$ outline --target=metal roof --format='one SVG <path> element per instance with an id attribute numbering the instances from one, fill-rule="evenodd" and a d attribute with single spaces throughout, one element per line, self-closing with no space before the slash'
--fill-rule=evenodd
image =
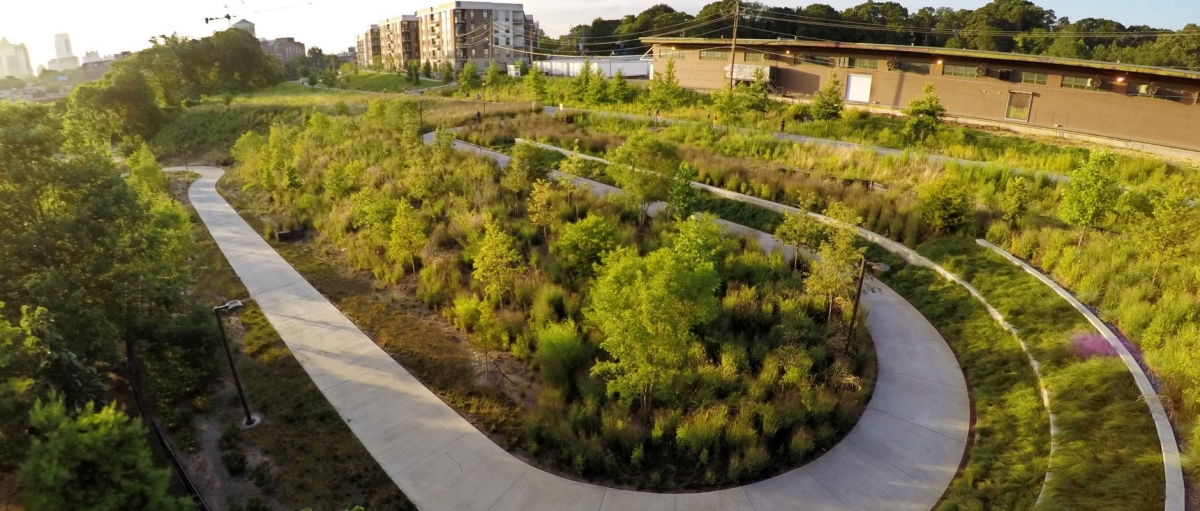
<path id="1" fill-rule="evenodd" d="M 772 46 L 829 50 L 877 51 L 927 55 L 939 57 L 952 57 L 997 60 L 1104 70 L 1126 73 L 1131 73 L 1200 80 L 1200 71 L 1089 60 L 989 51 L 946 48 L 938 47 L 859 43 L 812 41 L 792 39 L 754 39 L 738 38 L 738 46 Z M 724 38 L 648 37 L 640 39 L 643 43 L 665 45 L 678 44 L 729 45 L 731 41 Z"/>

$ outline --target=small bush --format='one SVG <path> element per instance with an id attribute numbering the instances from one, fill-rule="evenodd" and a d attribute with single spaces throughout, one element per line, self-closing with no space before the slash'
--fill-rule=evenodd
<path id="1" fill-rule="evenodd" d="M 468 332 L 472 332 L 478 324 L 482 314 L 481 307 L 482 303 L 478 296 L 471 294 L 458 296 L 454 300 L 452 315 L 452 320 L 456 327 Z"/>
<path id="2" fill-rule="evenodd" d="M 708 453 L 713 452 L 720 442 L 728 414 L 728 408 L 724 405 L 718 405 L 694 413 L 685 419 L 676 430 L 676 443 L 678 447 L 691 453 L 706 458 Z"/>
<path id="3" fill-rule="evenodd" d="M 234 450 L 223 453 L 221 457 L 221 462 L 228 472 L 233 477 L 240 477 L 245 473 L 247 465 L 247 459 L 245 453 L 240 450 Z"/>
<path id="4" fill-rule="evenodd" d="M 549 323 L 536 332 L 536 355 L 543 378 L 547 383 L 560 386 L 567 385 L 571 379 L 571 373 L 584 361 L 585 351 L 576 327 L 573 321 L 568 321 L 561 323 Z"/>
<path id="5" fill-rule="evenodd" d="M 250 470 L 249 477 L 260 489 L 267 489 L 273 486 L 274 480 L 274 475 L 269 463 L 264 461 L 256 465 Z"/>

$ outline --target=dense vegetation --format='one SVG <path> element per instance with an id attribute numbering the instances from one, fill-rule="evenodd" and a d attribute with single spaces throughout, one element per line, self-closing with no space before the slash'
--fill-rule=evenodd
<path id="1" fill-rule="evenodd" d="M 475 369 L 487 374 L 498 370 L 493 353 L 506 351 L 538 369 L 543 386 L 515 432 L 507 421 L 486 426 L 503 431 L 513 447 L 580 475 L 653 488 L 710 486 L 749 480 L 802 461 L 831 446 L 858 418 L 871 387 L 873 359 L 865 341 L 846 341 L 845 306 L 832 316 L 833 296 L 842 297 L 844 272 L 822 264 L 798 273 L 777 253 L 768 257 L 756 246 L 730 240 L 708 216 L 690 217 L 691 195 L 669 192 L 674 174 L 688 171 L 668 148 L 650 140 L 629 142 L 620 152 L 629 165 L 648 172 L 608 169 L 627 192 L 620 203 L 591 197 L 562 182 L 547 182 L 548 156 L 527 145 L 513 147 L 511 165 L 499 171 L 490 161 L 455 153 L 450 132 L 438 132 L 432 148 L 420 142 L 416 107 L 411 101 L 377 100 L 360 117 L 310 115 L 303 127 L 273 126 L 267 137 L 249 132 L 234 145 L 238 184 L 256 203 L 301 224 L 310 222 L 357 267 L 370 269 L 380 280 L 415 284 L 415 295 L 463 331 L 482 359 Z M 646 205 L 660 198 L 670 198 L 669 214 L 646 220 Z M 837 234 L 830 250 L 848 251 L 853 234 Z M 448 375 L 418 373 L 424 380 L 439 381 Z"/>
<path id="2" fill-rule="evenodd" d="M 772 6 L 757 2 L 742 2 L 738 37 L 763 39 L 794 38 L 808 40 L 913 45 L 995 51 L 1194 69 L 1200 69 L 1200 27 L 1191 22 L 1178 32 L 1141 25 L 1129 26 L 1104 18 L 1085 18 L 1073 22 L 1029 0 L 994 0 L 974 9 L 922 7 L 913 12 L 899 3 L 869 1 L 840 11 L 829 5 L 816 3 L 804 7 Z M 577 25 L 558 38 L 541 37 L 541 52 L 573 55 L 641 54 L 647 49 L 638 39 L 649 35 L 727 38 L 732 36 L 734 0 L 717 0 L 702 7 L 695 17 L 660 3 L 637 14 L 615 19 L 597 18 L 589 24 Z"/>

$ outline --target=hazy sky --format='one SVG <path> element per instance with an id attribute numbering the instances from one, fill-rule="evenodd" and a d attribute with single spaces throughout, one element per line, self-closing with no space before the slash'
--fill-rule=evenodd
<path id="1" fill-rule="evenodd" d="M 236 18 L 245 18 L 255 23 L 259 37 L 293 37 L 309 46 L 318 46 L 329 52 L 343 51 L 354 43 L 354 36 L 370 24 L 391 16 L 412 13 L 419 8 L 443 2 L 439 0 L 34 0 L 4 0 L 0 13 L 0 35 L 12 42 L 26 44 L 35 69 L 54 57 L 54 34 L 66 32 L 70 35 L 75 55 L 82 58 L 85 51 L 95 50 L 105 55 L 126 50 L 135 51 L 148 46 L 147 40 L 154 35 L 175 33 L 195 37 L 208 35 L 216 28 L 226 28 L 224 19 L 206 26 L 203 18 L 225 15 L 225 4 Z M 1131 0 L 1034 0 L 1038 5 L 1055 10 L 1057 15 L 1071 18 L 1100 17 L 1114 19 L 1127 25 L 1143 24 L 1176 30 L 1188 23 L 1200 23 L 1200 11 L 1195 0 L 1159 0 L 1151 3 Z M 597 17 L 611 18 L 640 11 L 657 2 L 653 0 L 528 0 L 524 2 L 527 13 L 534 15 L 548 35 L 557 36 L 573 25 L 588 22 Z M 898 0 L 913 11 L 926 4 L 971 9 L 985 4 L 987 0 Z M 666 4 L 693 14 L 711 0 L 666 0 Z M 842 9 L 866 0 L 827 0 L 823 2 Z M 794 2 L 765 0 L 766 5 L 807 5 Z"/>

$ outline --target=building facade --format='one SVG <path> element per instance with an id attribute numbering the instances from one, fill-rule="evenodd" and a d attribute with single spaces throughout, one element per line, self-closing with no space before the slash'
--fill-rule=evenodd
<path id="1" fill-rule="evenodd" d="M 362 69 L 367 69 L 374 68 L 377 62 L 382 66 L 382 46 L 380 38 L 381 32 L 379 25 L 372 24 L 367 31 L 361 34 L 356 37 L 356 57 L 358 61 L 358 67 Z"/>
<path id="2" fill-rule="evenodd" d="M 416 15 L 403 15 L 384 20 L 379 23 L 380 53 L 382 67 L 387 70 L 402 70 L 406 62 L 420 59 L 419 46 L 419 25 Z"/>
<path id="3" fill-rule="evenodd" d="M 273 55 L 281 61 L 285 63 L 297 57 L 305 56 L 305 44 L 295 41 L 295 38 L 278 38 L 273 40 L 260 39 L 260 44 L 264 53 L 269 55 Z"/>
<path id="4" fill-rule="evenodd" d="M 237 22 L 232 24 L 231 28 L 242 30 L 248 33 L 253 37 L 257 38 L 256 33 L 255 25 L 251 22 L 245 19 L 242 19 Z"/>
<path id="5" fill-rule="evenodd" d="M 25 44 L 12 44 L 5 38 L 0 38 L 0 78 L 11 76 L 17 78 L 26 78 L 33 76 L 33 72 Z"/>
<path id="6" fill-rule="evenodd" d="M 531 48 L 527 34 L 527 26 L 534 23 L 532 16 L 526 15 L 522 4 L 479 2 L 453 2 L 419 10 L 416 14 L 419 24 L 419 52 L 421 62 L 428 61 L 435 66 L 447 61 L 459 68 L 469 60 L 483 68 L 493 59 L 501 66 L 529 61 Z"/>
<path id="7" fill-rule="evenodd" d="M 756 70 L 762 70 L 778 94 L 799 99 L 809 98 L 832 78 L 840 80 L 845 98 L 850 105 L 897 111 L 922 94 L 925 84 L 933 84 L 950 116 L 973 122 L 1060 131 L 1118 141 L 1129 141 L 1194 151 L 1200 146 L 1200 72 L 1113 63 L 1004 53 L 942 48 L 784 40 L 739 40 L 733 59 L 734 80 L 751 80 Z M 644 38 L 642 42 L 653 45 L 654 71 L 661 71 L 671 59 L 681 87 L 716 91 L 730 82 L 730 40 L 690 38 Z"/>
<path id="8" fill-rule="evenodd" d="M 70 39 L 68 34 L 63 33 L 55 35 L 55 42 L 56 58 L 52 60 L 48 63 L 48 68 L 52 70 L 61 72 L 78 69 L 80 65 L 78 57 L 74 56 Z"/>

